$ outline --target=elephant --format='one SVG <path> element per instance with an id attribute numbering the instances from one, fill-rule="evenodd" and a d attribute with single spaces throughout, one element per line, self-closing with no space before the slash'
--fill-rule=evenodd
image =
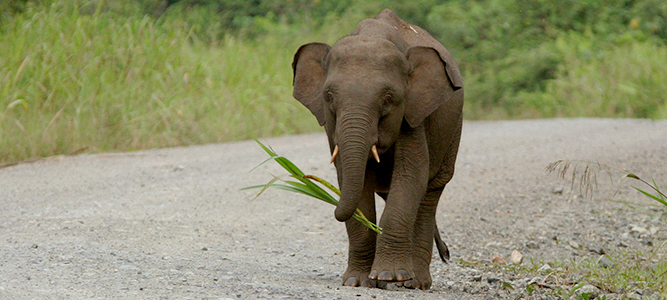
<path id="1" fill-rule="evenodd" d="M 345 223 L 349 241 L 348 266 L 342 278 L 343 286 L 383 287 L 390 281 L 407 288 L 429 289 L 432 283 L 430 268 L 434 240 L 443 260 L 449 259 L 447 245 L 441 240 L 435 219 L 437 204 L 445 186 L 452 178 L 461 135 L 463 102 L 464 98 L 462 77 L 456 63 L 446 48 L 422 28 L 405 22 L 389 9 L 385 9 L 374 18 L 362 20 L 353 32 L 332 45 L 316 42 L 302 45 L 295 53 L 292 65 L 293 73 L 293 96 L 311 111 L 326 133 L 341 192 L 339 203 L 335 210 L 335 219 Z M 351 218 L 358 207 L 370 221 L 376 222 L 375 193 L 386 201 L 379 225 L 384 231 L 378 235 Z"/>

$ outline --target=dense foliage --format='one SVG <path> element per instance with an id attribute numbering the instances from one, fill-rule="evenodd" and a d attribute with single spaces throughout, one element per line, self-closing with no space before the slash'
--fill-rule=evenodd
<path id="1" fill-rule="evenodd" d="M 0 2 L 0 162 L 69 152 L 85 147 L 108 151 L 225 141 L 256 136 L 312 131 L 318 128 L 306 109 L 291 98 L 291 56 L 301 43 L 316 41 L 332 43 L 354 29 L 359 20 L 372 17 L 385 7 L 395 10 L 403 19 L 426 28 L 452 52 L 463 72 L 466 88 L 465 117 L 471 119 L 555 117 L 620 117 L 667 118 L 667 12 L 667 2 L 660 0 L 476 0 L 418 0 L 407 2 L 383 0 L 368 1 L 352 0 L 20 0 Z"/>

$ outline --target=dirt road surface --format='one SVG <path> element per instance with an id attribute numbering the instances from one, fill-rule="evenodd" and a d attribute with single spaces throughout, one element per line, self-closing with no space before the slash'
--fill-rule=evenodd
<path id="1" fill-rule="evenodd" d="M 649 207 L 653 203 L 630 188 L 630 182 L 612 185 L 605 173 L 598 174 L 598 187 L 592 200 L 580 196 L 579 190 L 552 174 L 544 174 L 545 165 L 559 159 L 581 159 L 598 161 L 621 167 L 663 184 L 667 183 L 667 121 L 588 119 L 555 119 L 547 120 L 465 122 L 456 172 L 438 207 L 438 224 L 452 254 L 452 263 L 445 264 L 434 258 L 431 267 L 435 283 L 429 292 L 394 288 L 388 290 L 341 287 L 341 275 L 346 265 L 347 241 L 344 226 L 333 218 L 333 205 L 283 191 L 270 190 L 254 201 L 245 198 L 253 192 L 238 190 L 243 187 L 263 183 L 284 172 L 273 161 L 249 172 L 268 157 L 253 141 L 111 154 L 85 154 L 72 157 L 57 157 L 0 169 L 0 299 L 486 299 L 509 297 L 494 281 L 485 278 L 495 276 L 511 282 L 504 274 L 488 274 L 467 265 L 464 261 L 486 261 L 497 255 L 507 260 L 512 250 L 522 251 L 526 261 L 551 261 L 594 255 L 586 249 L 650 249 L 657 242 L 666 240 L 665 216 L 660 209 Z M 305 171 L 335 182 L 323 133 L 264 139 L 275 151 L 293 161 Z M 650 231 L 640 237 L 631 231 L 640 226 Z M 633 204 L 635 210 L 620 202 L 604 200 L 612 197 Z M 484 276 L 483 287 L 476 283 L 474 276 Z"/>

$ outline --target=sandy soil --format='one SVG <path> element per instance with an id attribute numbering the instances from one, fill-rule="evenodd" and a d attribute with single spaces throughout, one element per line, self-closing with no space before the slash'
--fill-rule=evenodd
<path id="1" fill-rule="evenodd" d="M 56 158 L 0 169 L 0 299 L 414 299 L 476 299 L 509 297 L 498 285 L 474 286 L 475 270 L 463 261 L 485 261 L 498 254 L 508 260 L 512 250 L 522 251 L 526 261 L 552 261 L 596 255 L 588 250 L 649 249 L 667 238 L 664 210 L 650 208 L 651 201 L 629 188 L 630 184 L 612 185 L 604 173 L 598 174 L 599 185 L 593 200 L 582 197 L 576 187 L 543 170 L 548 163 L 560 159 L 594 160 L 625 168 L 647 178 L 653 177 L 664 186 L 667 181 L 667 121 L 587 119 L 556 119 L 548 120 L 465 122 L 455 177 L 446 190 L 438 210 L 438 223 L 454 260 L 448 265 L 434 259 L 431 265 L 435 283 L 429 292 L 392 288 L 388 290 L 341 287 L 341 276 L 346 264 L 347 241 L 344 226 L 333 218 L 333 206 L 298 195 L 271 189 L 253 202 L 245 198 L 253 193 L 238 188 L 267 182 L 273 174 L 285 174 L 275 163 L 269 163 L 249 172 L 268 156 L 252 141 L 113 154 L 91 154 Z M 310 134 L 262 140 L 308 172 L 334 181 L 324 134 Z M 620 202 L 603 200 L 611 197 L 634 204 L 635 210 Z M 630 229 L 641 227 L 650 230 L 640 237 Z"/>

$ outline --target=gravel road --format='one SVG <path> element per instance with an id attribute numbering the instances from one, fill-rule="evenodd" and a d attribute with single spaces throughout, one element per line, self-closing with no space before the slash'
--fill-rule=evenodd
<path id="1" fill-rule="evenodd" d="M 588 250 L 650 249 L 667 238 L 666 216 L 661 209 L 650 208 L 651 201 L 629 188 L 630 182 L 612 185 L 604 172 L 598 174 L 598 187 L 592 200 L 581 196 L 579 190 L 552 174 L 544 174 L 545 165 L 559 159 L 582 159 L 598 161 L 621 167 L 663 184 L 667 183 L 667 121 L 616 119 L 553 119 L 545 120 L 465 122 L 456 172 L 438 207 L 438 223 L 452 254 L 452 264 L 432 261 L 433 287 L 431 291 L 417 291 L 391 287 L 387 290 L 341 287 L 341 276 L 346 264 L 347 242 L 344 225 L 335 221 L 331 205 L 283 191 L 270 190 L 254 201 L 245 198 L 253 193 L 238 188 L 267 182 L 272 176 L 286 173 L 272 162 L 250 171 L 268 156 L 252 141 L 112 154 L 85 154 L 72 157 L 57 157 L 0 169 L 0 299 L 479 299 L 510 298 L 497 279 L 520 286 L 523 279 L 476 269 L 466 261 L 487 262 L 497 255 L 508 261 L 512 250 L 519 250 L 527 261 L 545 262 L 596 255 Z M 335 171 L 330 164 L 324 133 L 264 139 L 273 149 L 310 173 L 334 181 Z M 602 200 L 612 198 L 632 203 L 637 210 L 617 201 Z M 648 230 L 637 234 L 637 227 Z"/>

